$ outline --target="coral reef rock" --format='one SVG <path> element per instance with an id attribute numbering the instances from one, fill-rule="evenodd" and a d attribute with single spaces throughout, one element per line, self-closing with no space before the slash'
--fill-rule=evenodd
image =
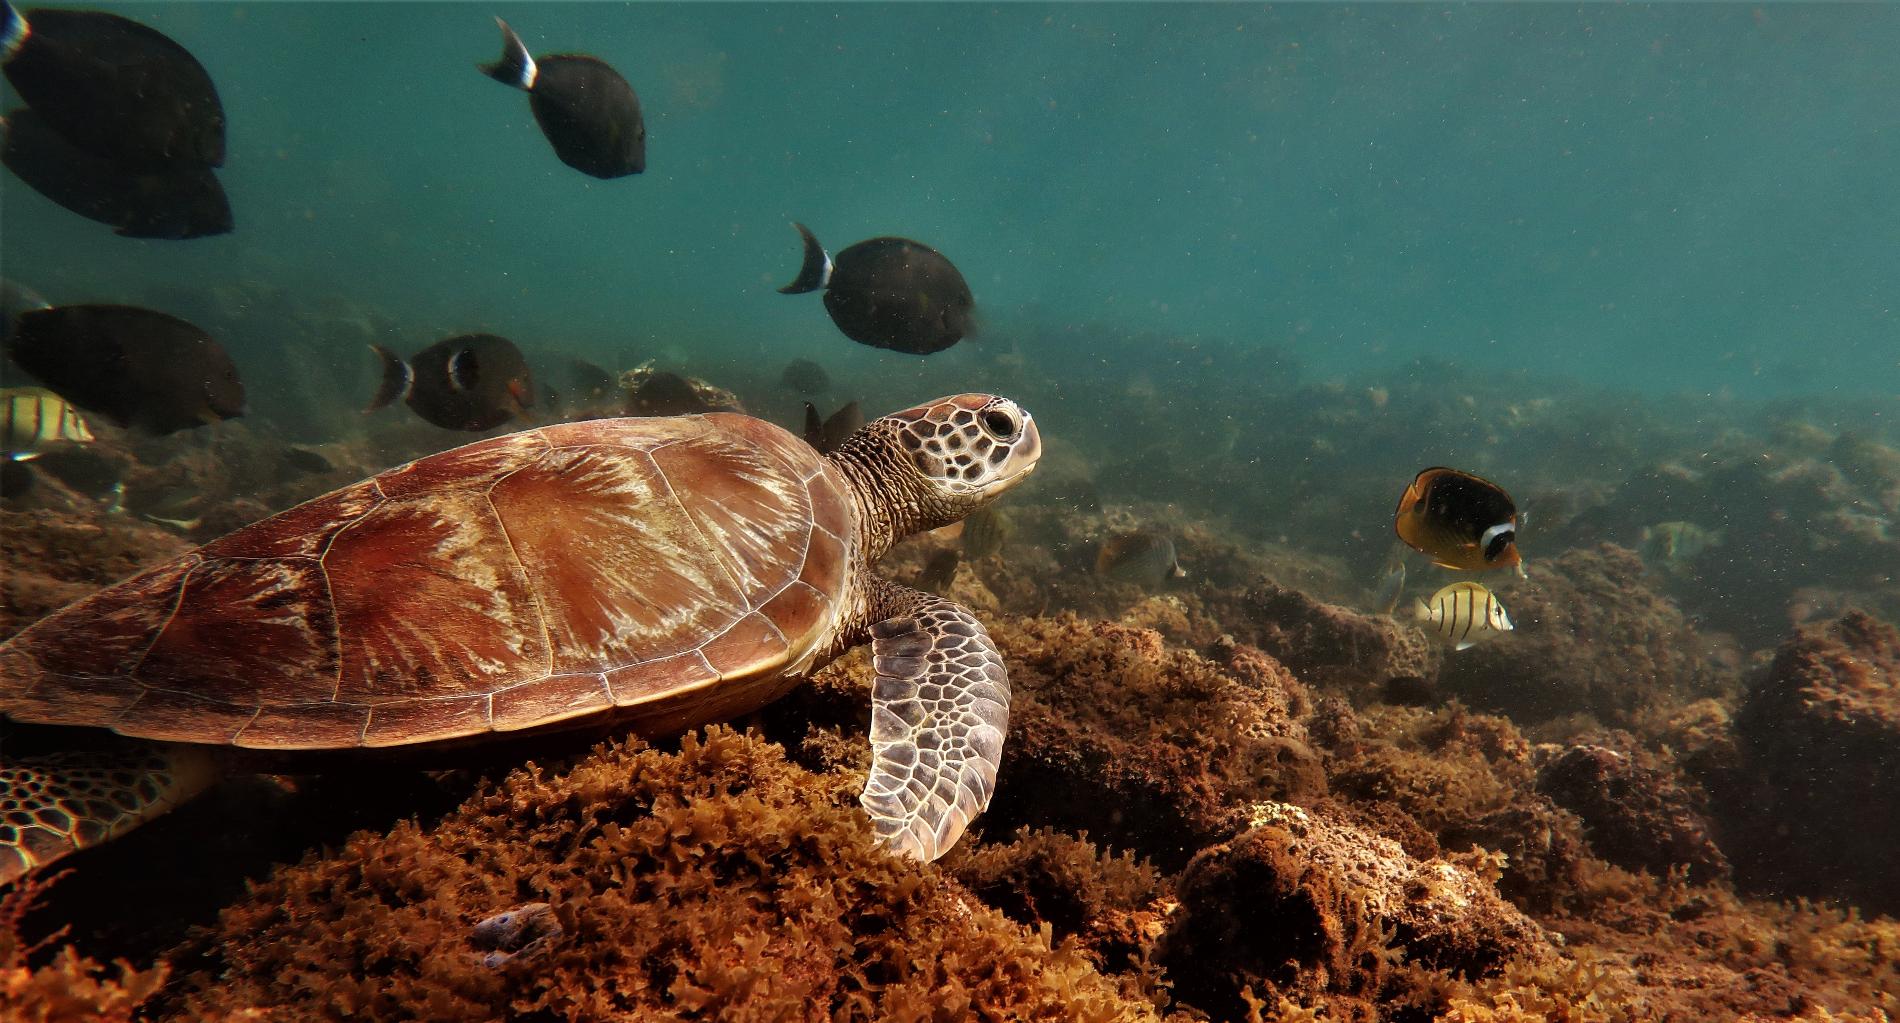
<path id="1" fill-rule="evenodd" d="M 1235 637 L 1258 646 L 1279 660 L 1305 682 L 1321 688 L 1337 687 L 1356 692 L 1373 693 L 1384 691 L 1396 681 L 1428 687 L 1439 674 L 1443 653 L 1421 630 L 1397 622 L 1392 616 L 1362 614 L 1342 606 L 1320 602 L 1302 591 L 1267 582 L 1246 592 L 1232 614 L 1223 610 L 1217 617 L 1235 627 Z"/>
<path id="2" fill-rule="evenodd" d="M 1614 747 L 1590 744 L 1574 745 L 1555 753 L 1540 766 L 1536 788 L 1581 819 L 1592 851 L 1602 859 L 1630 870 L 1646 870 L 1661 876 L 1677 865 L 1689 867 L 1693 880 L 1704 882 L 1727 877 L 1730 871 L 1728 861 L 1712 839 L 1711 828 L 1695 796 L 1671 767 L 1658 758 L 1627 740 Z"/>
<path id="3" fill-rule="evenodd" d="M 1626 548 L 1605 544 L 1530 564 L 1530 578 L 1502 592 L 1516 631 L 1493 642 L 1448 656 L 1439 685 L 1477 708 L 1507 715 L 1523 726 L 1571 715 L 1587 714 L 1606 724 L 1625 724 L 1640 710 L 1684 702 L 1721 691 L 1723 679 L 1701 656 L 1706 646 L 1678 607 L 1648 585 L 1640 557 Z"/>
<path id="4" fill-rule="evenodd" d="M 996 798 L 980 826 L 991 830 L 1032 824 L 1087 832 L 1097 840 L 1147 856 L 1165 869 L 1177 869 L 1200 849 L 1244 830 L 1244 804 L 1269 798 L 1305 804 L 1326 794 L 1325 774 L 1299 720 L 1311 705 L 1306 690 L 1273 657 L 1237 646 L 1223 664 L 1166 644 L 1160 632 L 1137 626 L 1064 617 L 996 621 L 991 630 L 1007 660 L 1014 694 L 1010 732 Z"/>
<path id="5" fill-rule="evenodd" d="M 1365 999 L 1403 962 L 1473 978 L 1491 974 L 1510 962 L 1535 962 L 1551 954 L 1543 930 L 1497 894 L 1493 882 L 1448 859 L 1415 860 L 1394 841 L 1362 829 L 1337 812 L 1307 810 L 1281 803 L 1261 803 L 1252 809 L 1253 828 L 1232 841 L 1203 851 L 1190 864 L 1177 886 L 1181 905 L 1163 938 L 1160 959 L 1170 969 L 1179 999 L 1222 1018 L 1238 1018 L 1244 989 L 1312 1002 L 1332 995 Z"/>
<path id="6" fill-rule="evenodd" d="M 1828 626 L 1805 629 L 1781 646 L 1765 675 L 1749 693 L 1734 722 L 1751 790 L 1720 801 L 1727 813 L 1722 824 L 1736 837 L 1728 843 L 1743 883 L 1782 895 L 1830 895 L 1848 898 L 1870 912 L 1900 913 L 1900 873 L 1893 869 L 1895 850 L 1900 844 L 1900 720 L 1900 629 L 1856 610 Z"/>

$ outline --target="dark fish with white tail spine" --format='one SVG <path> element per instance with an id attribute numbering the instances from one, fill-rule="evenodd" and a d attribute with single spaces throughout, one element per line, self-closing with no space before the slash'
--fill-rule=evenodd
<path id="1" fill-rule="evenodd" d="M 1394 529 L 1400 540 L 1431 557 L 1439 566 L 1468 572 L 1519 566 L 1521 557 L 1516 545 L 1518 514 L 1512 499 L 1499 485 L 1468 472 L 1435 466 L 1420 472 L 1404 491 L 1394 515 Z"/>
<path id="2" fill-rule="evenodd" d="M 935 353 L 951 347 L 974 329 L 974 299 L 960 271 L 936 249 L 905 238 L 881 237 L 859 242 L 839 252 L 834 260 L 805 225 L 793 223 L 804 242 L 804 257 L 797 279 L 778 290 L 783 294 L 799 294 L 823 289 L 825 307 L 838 328 L 851 339 L 865 345 L 919 355 Z"/>
<path id="3" fill-rule="evenodd" d="M 212 168 L 197 164 L 126 164 L 83 150 L 52 129 L 41 115 L 27 107 L 9 112 L 0 124 L 4 129 L 4 144 L 0 146 L 0 163 L 45 198 L 78 215 L 110 226 L 122 237 L 178 240 L 220 235 L 233 230 L 234 222 L 229 200 Z"/>
<path id="4" fill-rule="evenodd" d="M 488 77 L 528 92 L 532 111 L 543 133 L 562 162 L 595 178 L 610 179 L 644 172 L 646 133 L 639 98 L 623 77 L 604 61 L 585 54 L 560 54 L 534 59 L 508 24 L 497 17 L 503 36 L 503 55 L 497 62 L 479 66 Z"/>
<path id="5" fill-rule="evenodd" d="M 123 305 L 64 305 L 20 313 L 4 346 L 13 362 L 68 401 L 115 424 L 162 435 L 243 415 L 246 409 L 245 390 L 235 364 L 216 340 L 194 324 L 158 311 Z"/>
<path id="6" fill-rule="evenodd" d="M 9 83 L 52 129 L 83 150 L 123 164 L 220 166 L 225 158 L 225 116 L 214 84 L 202 65 L 175 40 L 136 21 L 105 12 L 38 9 L 23 12 L 0 0 L 0 60 Z"/>
<path id="7" fill-rule="evenodd" d="M 1439 590 L 1427 601 L 1415 601 L 1414 615 L 1423 626 L 1460 651 L 1512 630 L 1514 626 L 1501 601 L 1487 588 L 1476 582 L 1465 581 L 1451 584 Z"/>
<path id="8" fill-rule="evenodd" d="M 424 349 L 406 362 L 379 345 L 370 346 L 382 361 L 382 381 L 366 412 L 375 411 L 401 398 L 422 418 L 442 428 L 472 431 L 489 430 L 524 415 L 535 399 L 532 376 L 524 356 L 512 341 L 493 334 L 469 334 L 448 338 Z"/>
<path id="9" fill-rule="evenodd" d="M 61 443 L 88 443 L 96 440 L 84 420 L 70 404 L 53 392 L 43 388 L 23 387 L 0 390 L 0 441 L 4 442 L 6 460 L 24 461 L 39 457 L 49 448 Z"/>

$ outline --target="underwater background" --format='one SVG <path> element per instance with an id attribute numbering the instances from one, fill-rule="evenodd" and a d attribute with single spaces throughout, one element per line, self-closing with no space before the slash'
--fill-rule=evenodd
<path id="1" fill-rule="evenodd" d="M 856 849 L 848 745 L 863 742 L 861 658 L 755 723 L 775 745 L 722 730 L 656 749 L 614 748 L 566 774 L 405 782 L 364 802 L 360 780 L 237 790 L 77 859 L 12 941 L 67 925 L 79 954 L 173 971 L 147 1012 L 180 1018 L 274 1004 L 286 1017 L 515 1018 L 771 1018 L 789 1004 L 828 1018 L 944 1018 L 946 986 L 1023 1018 L 1887 1019 L 1897 1011 L 1900 891 L 1888 861 L 1900 822 L 1900 297 L 1900 8 L 1884 5 L 640 3 L 102 3 L 175 38 L 212 73 L 227 116 L 232 234 L 186 241 L 126 240 L 0 175 L 0 274 L 53 301 L 146 304 L 200 324 L 230 350 L 250 394 L 244 417 L 158 439 L 110 429 L 83 455 L 48 453 L 0 494 L 4 636 L 90 590 L 335 486 L 478 436 L 428 425 L 399 404 L 367 415 L 379 343 L 407 356 L 448 335 L 483 330 L 512 338 L 557 400 L 496 433 L 580 414 L 568 366 L 578 357 L 617 374 L 646 365 L 708 381 L 782 426 L 857 399 L 871 417 L 950 391 L 1006 393 L 1036 415 L 1048 452 L 989 546 L 929 536 L 892 554 L 890 575 L 936 587 L 984 611 L 1023 694 L 996 804 L 938 880 Z M 722 886 L 768 907 L 799 884 L 846 902 L 866 896 L 832 875 L 925 886 L 858 912 L 882 944 L 832 963 L 798 927 L 783 930 L 809 988 L 700 976 L 690 985 L 651 961 L 706 961 L 753 931 L 736 916 L 663 938 L 587 927 L 579 868 L 508 851 L 507 805 L 555 832 L 618 771 L 647 803 L 723 806 L 743 790 L 823 842 L 762 855 L 746 828 L 674 821 L 624 860 L 670 881 L 610 909 L 658 931 Z M 1410 603 L 1457 577 L 1414 559 L 1388 616 L 1393 504 L 1416 471 L 1437 464 L 1483 473 L 1516 496 L 1526 577 L 1492 578 L 1517 632 L 1456 652 L 1413 625 Z M 851 343 L 812 296 L 778 294 L 800 267 L 799 221 L 832 250 L 887 233 L 924 241 L 953 260 L 975 293 L 980 329 L 927 358 Z M 602 182 L 558 162 L 521 95 L 475 70 L 498 55 L 497 14 L 538 54 L 585 51 L 612 63 L 640 93 L 648 134 L 645 172 Z M 562 1001 L 565 992 L 640 988 L 577 943 L 546 976 L 465 970 L 456 929 L 530 898 L 553 902 L 571 934 L 641 946 L 655 1000 Z M 1095 570 L 1106 537 L 1164 531 L 1186 576 L 1129 579 Z M 784 856 L 785 886 L 713 863 L 682 869 L 664 850 L 679 826 L 735 858 Z M 907 964 L 987 958 L 1016 972 L 974 979 L 951 965 L 900 998 Z M 363 980 L 364 935 L 424 934 Z M 470 901 L 472 864 L 539 880 Z M 822 365 L 830 383 L 809 391 L 780 383 L 794 358 Z M 1338 890 L 1295 892 L 1311 848 Z M 153 873 L 197 878 L 131 911 Z M 0 939 L 0 969 L 48 962 Z M 1271 930 L 1287 918 L 1321 937 L 1302 943 Z"/>

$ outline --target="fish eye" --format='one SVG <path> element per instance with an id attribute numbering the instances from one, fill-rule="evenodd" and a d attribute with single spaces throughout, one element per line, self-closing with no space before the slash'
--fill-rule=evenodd
<path id="1" fill-rule="evenodd" d="M 984 413 L 981 418 L 985 430 L 997 439 L 1007 441 L 1013 439 L 1018 428 L 1014 417 L 1000 409 L 993 409 Z"/>

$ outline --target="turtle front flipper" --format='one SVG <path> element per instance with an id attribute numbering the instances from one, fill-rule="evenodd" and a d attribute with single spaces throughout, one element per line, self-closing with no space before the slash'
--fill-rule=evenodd
<path id="1" fill-rule="evenodd" d="M 910 590 L 907 612 L 872 625 L 875 676 L 870 737 L 874 761 L 860 801 L 872 819 L 880 841 L 896 851 L 928 862 L 936 859 L 959 839 L 970 822 L 988 806 L 998 771 L 1008 717 L 1010 690 L 1003 660 L 983 627 L 966 607 Z"/>
<path id="2" fill-rule="evenodd" d="M 106 842 L 172 809 L 207 788 L 216 775 L 208 755 L 190 748 L 140 744 L 115 750 L 68 752 L 22 757 L 0 755 L 0 884 L 11 882 L 77 850 Z"/>

